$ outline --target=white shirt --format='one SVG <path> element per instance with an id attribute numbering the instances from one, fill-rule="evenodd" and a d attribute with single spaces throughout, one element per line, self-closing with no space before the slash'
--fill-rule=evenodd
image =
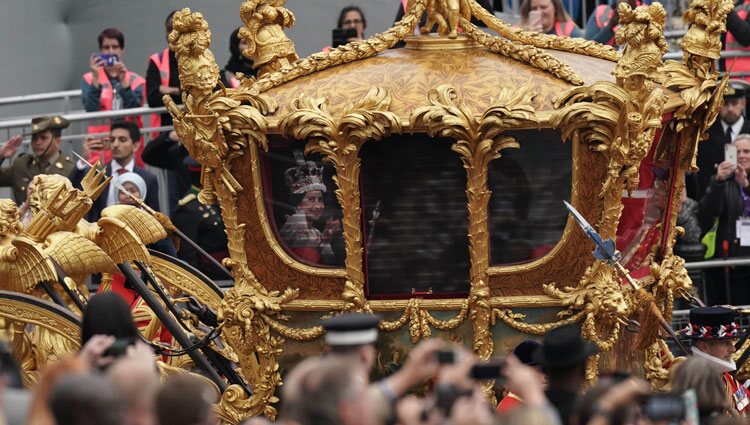
<path id="1" fill-rule="evenodd" d="M 106 207 L 118 204 L 118 190 L 113 183 L 116 181 L 120 174 L 117 170 L 124 169 L 129 172 L 133 172 L 135 164 L 134 159 L 131 159 L 131 161 L 123 167 L 117 161 L 113 160 L 110 162 L 111 168 L 111 174 L 113 178 L 110 184 L 108 193 Z"/>
<path id="2" fill-rule="evenodd" d="M 732 128 L 731 135 L 732 143 L 740 133 L 744 124 L 744 117 L 740 115 L 740 118 L 730 127 Z M 722 128 L 725 134 L 727 129 L 730 126 L 722 120 L 721 121 Z"/>

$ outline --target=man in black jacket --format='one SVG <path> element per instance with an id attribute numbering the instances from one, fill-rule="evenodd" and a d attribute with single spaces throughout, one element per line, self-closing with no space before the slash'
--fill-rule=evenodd
<path id="1" fill-rule="evenodd" d="M 719 117 L 708 130 L 708 139 L 698 144 L 697 164 L 700 170 L 691 176 L 687 183 L 689 197 L 696 200 L 700 200 L 707 188 L 711 177 L 716 174 L 719 164 L 725 160 L 725 145 L 733 143 L 739 134 L 750 134 L 750 120 L 744 119 L 744 112 L 746 104 L 746 97 L 750 89 L 750 84 L 740 80 L 730 80 L 724 96 L 725 103 L 720 112 Z M 704 232 L 708 230 L 704 228 Z"/>
<path id="2" fill-rule="evenodd" d="M 88 138 L 83 144 L 82 157 L 89 158 L 92 150 L 111 149 L 112 159 L 106 166 L 107 175 L 115 179 L 126 172 L 134 172 L 143 178 L 147 186 L 145 203 L 155 210 L 159 210 L 158 182 L 155 175 L 148 171 L 135 165 L 134 155 L 139 146 L 141 134 L 136 123 L 125 121 L 116 121 L 112 123 L 109 139 L 103 139 Z M 109 185 L 95 201 L 87 217 L 91 221 L 96 221 L 101 217 L 101 213 L 104 208 L 118 203 L 118 190 L 113 183 Z M 79 159 L 69 178 L 75 187 L 81 188 L 81 182 L 90 167 Z"/>
<path id="3" fill-rule="evenodd" d="M 710 178 L 708 187 L 700 202 L 700 213 L 703 230 L 708 231 L 716 223 L 715 249 L 713 258 L 744 256 L 750 256 L 750 237 L 743 237 L 743 228 L 750 229 L 750 184 L 747 179 L 750 168 L 750 134 L 742 134 L 736 138 L 734 144 L 737 150 L 737 163 L 727 160 L 723 161 L 718 165 L 716 174 Z M 750 291 L 747 284 L 750 277 L 750 267 L 735 267 L 729 270 L 721 268 L 706 270 L 706 283 L 708 290 L 708 304 L 721 304 L 725 303 L 744 304 L 750 302 Z M 731 291 L 731 298 L 725 293 L 727 288 Z"/>

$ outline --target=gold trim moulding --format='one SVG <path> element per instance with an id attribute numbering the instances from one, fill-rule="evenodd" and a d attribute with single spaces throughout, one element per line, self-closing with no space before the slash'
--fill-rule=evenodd
<path id="1" fill-rule="evenodd" d="M 524 296 L 494 297 L 490 298 L 491 308 L 562 307 L 561 300 L 546 296 Z M 294 300 L 284 305 L 284 311 L 339 311 L 345 308 L 346 302 L 342 300 Z M 465 302 L 465 298 L 452 298 L 448 299 L 420 299 L 420 308 L 431 310 L 455 311 L 460 310 Z M 404 311 L 411 299 L 399 299 L 397 300 L 369 300 L 368 304 L 374 312 Z"/>
<path id="2" fill-rule="evenodd" d="M 519 125 L 512 128 L 513 131 L 524 130 L 551 129 L 552 127 L 549 121 L 551 114 L 555 111 L 543 111 L 536 113 L 536 117 L 539 121 L 539 125 Z M 399 118 L 403 132 L 399 134 L 415 133 L 427 133 L 427 126 L 421 125 L 412 127 L 410 120 L 410 117 L 399 117 Z M 278 125 L 282 117 L 268 117 L 267 132 L 268 135 L 279 135 L 281 132 Z M 475 117 L 479 118 L 480 114 Z"/>
<path id="3" fill-rule="evenodd" d="M 453 39 L 447 37 L 431 34 L 428 35 L 412 36 L 405 38 L 404 41 L 407 49 L 439 51 L 446 50 L 464 50 L 483 47 L 473 40 L 467 37 L 460 37 Z"/>

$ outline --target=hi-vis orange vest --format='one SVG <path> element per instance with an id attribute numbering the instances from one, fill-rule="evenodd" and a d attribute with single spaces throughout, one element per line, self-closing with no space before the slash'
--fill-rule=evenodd
<path id="1" fill-rule="evenodd" d="M 728 71 L 731 66 L 731 72 L 750 72 L 750 57 L 740 57 L 738 58 L 726 59 L 726 68 Z M 741 45 L 735 38 L 731 32 L 727 30 L 726 37 L 726 46 L 725 50 L 730 51 L 735 50 L 750 50 L 750 46 L 746 47 Z M 742 4 L 737 6 L 735 10 L 738 16 L 743 20 L 745 20 L 750 9 L 750 0 L 745 0 Z M 736 77 L 738 78 L 750 81 L 750 76 Z"/>
<path id="2" fill-rule="evenodd" d="M 100 111 L 112 111 L 114 92 L 107 74 L 103 67 L 98 68 L 98 77 L 101 88 L 100 103 Z M 140 86 L 145 86 L 145 80 L 135 73 L 128 71 L 126 74 L 126 79 L 129 83 L 130 88 L 133 90 Z M 111 159 L 111 151 L 105 150 L 101 152 L 92 152 L 91 157 L 87 159 L 92 162 L 101 159 L 103 164 L 108 163 Z M 88 134 L 107 133 L 111 130 L 109 124 L 93 125 L 87 127 Z M 141 158 L 141 153 L 144 147 L 142 142 L 135 154 L 136 164 L 143 168 L 144 164 Z M 89 72 L 83 75 L 84 81 L 90 85 L 93 80 L 93 73 Z M 141 116 L 135 118 L 139 128 L 143 127 Z M 125 120 L 132 121 L 135 117 L 126 117 Z M 100 158 L 102 152 L 104 153 L 104 158 Z M 144 97 L 145 95 L 145 87 L 144 88 Z"/>
<path id="3" fill-rule="evenodd" d="M 612 18 L 614 14 L 614 10 L 611 6 L 607 5 L 598 5 L 595 11 L 595 17 L 598 29 L 603 29 L 609 22 Z M 610 45 L 614 45 L 615 38 L 614 36 L 604 44 Z M 616 32 L 619 27 L 619 24 L 612 28 L 613 32 Z"/>
<path id="4" fill-rule="evenodd" d="M 571 21 L 567 21 L 561 24 L 559 21 L 555 21 L 555 34 L 558 36 L 567 36 L 569 37 L 572 33 L 573 29 L 575 28 L 575 24 Z"/>
<path id="5" fill-rule="evenodd" d="M 160 79 L 160 85 L 169 86 L 170 77 L 169 50 L 168 48 L 159 53 L 154 53 L 148 60 L 153 61 L 159 71 Z M 150 127 L 161 127 L 161 114 L 151 114 L 150 121 Z M 151 134 L 152 139 L 158 137 L 159 132 L 155 132 Z"/>

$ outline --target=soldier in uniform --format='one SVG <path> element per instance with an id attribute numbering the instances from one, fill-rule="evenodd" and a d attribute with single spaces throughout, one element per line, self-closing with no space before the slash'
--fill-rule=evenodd
<path id="1" fill-rule="evenodd" d="M 0 186 L 11 186 L 17 204 L 21 204 L 26 201 L 28 184 L 34 176 L 41 174 L 58 174 L 67 177 L 75 166 L 74 161 L 60 152 L 61 131 L 69 126 L 69 122 L 61 116 L 49 116 L 32 118 L 31 143 L 32 154 L 21 153 L 8 167 L 0 168 Z M 15 136 L 0 148 L 0 165 L 15 154 L 22 141 L 22 136 Z"/>
<path id="2" fill-rule="evenodd" d="M 727 397 L 731 400 L 732 406 L 743 416 L 750 402 L 746 388 L 736 380 L 732 373 L 737 369 L 732 357 L 735 352 L 734 341 L 738 336 L 739 330 L 738 324 L 734 322 L 735 312 L 729 308 L 717 306 L 715 307 L 698 307 L 690 310 L 690 321 L 684 331 L 685 335 L 691 338 L 693 342 L 692 347 L 693 354 L 710 360 L 713 368 L 721 374 L 727 390 Z"/>
<path id="3" fill-rule="evenodd" d="M 189 156 L 184 161 L 190 175 L 192 185 L 188 192 L 179 202 L 172 216 L 172 222 L 176 227 L 213 257 L 220 262 L 228 256 L 227 240 L 220 208 L 218 204 L 204 205 L 198 201 L 197 195 L 201 189 L 200 182 L 201 167 L 199 163 Z M 205 274 L 211 279 L 226 279 L 226 275 L 188 243 L 181 243 L 177 254 L 179 258 L 185 261 Z"/>

